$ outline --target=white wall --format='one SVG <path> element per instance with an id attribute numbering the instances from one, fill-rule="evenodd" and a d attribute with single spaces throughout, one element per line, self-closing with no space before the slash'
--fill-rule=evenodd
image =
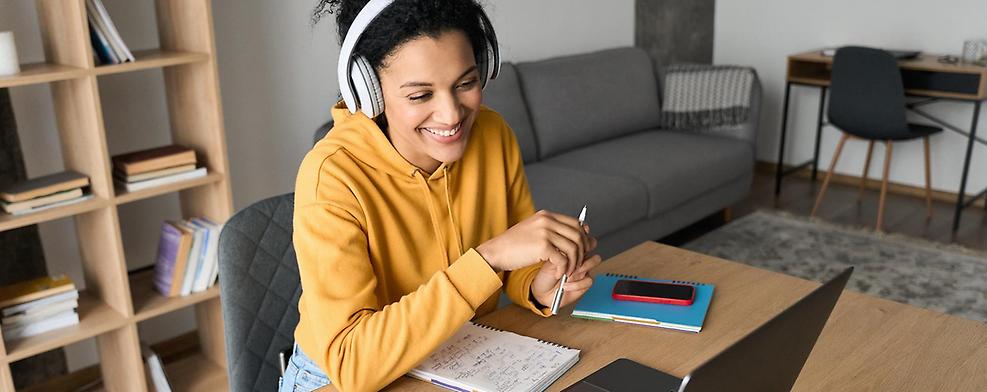
<path id="1" fill-rule="evenodd" d="M 329 118 L 329 109 L 335 100 L 338 89 L 335 73 L 338 50 L 334 15 L 327 15 L 313 30 L 308 23 L 313 2 L 244 2 L 233 0 L 216 0 L 214 4 L 221 85 L 232 169 L 235 205 L 239 208 L 259 199 L 291 191 L 297 166 L 311 145 L 312 132 Z M 570 1 L 558 0 L 532 2 L 520 0 L 488 1 L 486 8 L 498 34 L 503 58 L 508 61 L 522 61 L 612 47 L 633 45 L 634 24 L 632 0 L 619 0 L 608 6 L 608 18 L 599 18 L 599 3 L 587 0 Z"/>
<path id="2" fill-rule="evenodd" d="M 842 0 L 819 1 L 801 0 L 723 0 L 717 2 L 715 21 L 714 62 L 722 64 L 733 63 L 755 66 L 765 88 L 757 155 L 759 160 L 776 162 L 787 55 L 822 47 L 852 44 L 889 48 L 919 49 L 925 52 L 959 55 L 964 39 L 987 36 L 987 2 L 980 0 L 952 0 L 941 2 L 918 0 L 876 0 L 864 1 Z M 786 163 L 800 163 L 811 158 L 818 105 L 818 88 L 793 87 L 789 115 L 789 140 L 786 155 Z M 933 188 L 958 192 L 967 138 L 947 130 L 932 139 Z M 922 142 L 895 143 L 891 171 L 892 181 L 924 187 Z M 972 118 L 972 103 L 938 103 L 925 108 L 963 129 L 969 129 Z M 848 142 L 837 168 L 838 173 L 860 175 L 866 153 L 866 142 Z M 987 186 L 987 146 L 976 145 L 967 190 L 974 193 Z M 839 134 L 835 128 L 828 127 L 823 130 L 819 165 L 824 169 L 829 165 Z M 884 153 L 883 147 L 876 147 L 871 167 L 871 177 L 880 176 Z M 980 135 L 985 136 L 987 118 L 981 117 Z M 929 123 L 917 117 L 916 122 Z"/>
<path id="3" fill-rule="evenodd" d="M 328 110 L 336 98 L 337 86 L 334 72 L 338 49 L 333 15 L 328 16 L 312 29 L 308 18 L 315 1 L 275 1 L 213 0 L 219 71 L 230 162 L 234 203 L 238 209 L 263 198 L 292 191 L 297 165 L 310 146 L 313 131 L 328 118 Z M 634 28 L 634 1 L 622 0 L 607 3 L 606 18 L 601 18 L 600 2 L 585 0 L 550 0 L 534 2 L 519 0 L 486 0 L 488 12 L 497 31 L 505 61 L 523 61 L 633 44 Z M 168 143 L 168 123 L 161 71 L 154 70 L 99 78 L 99 85 L 111 154 Z M 11 93 L 29 177 L 63 170 L 50 94 L 46 85 L 12 88 Z M 153 263 L 160 221 L 181 217 L 176 196 L 165 196 L 121 206 L 120 217 L 129 269 Z M 158 46 L 152 1 L 103 0 L 128 45 L 134 50 Z M 44 61 L 34 1 L 0 1 L 0 31 L 15 30 L 21 62 Z M 77 282 L 83 282 L 72 220 L 65 219 L 40 225 L 49 271 L 69 273 Z M 150 320 L 140 325 L 140 338 L 153 342 L 182 333 L 194 327 L 194 317 L 189 309 Z M 70 369 L 77 369 L 97 360 L 92 340 L 68 347 Z"/>

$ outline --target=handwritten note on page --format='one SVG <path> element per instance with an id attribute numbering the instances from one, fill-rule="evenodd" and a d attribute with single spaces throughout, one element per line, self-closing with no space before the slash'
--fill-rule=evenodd
<path id="1" fill-rule="evenodd" d="M 579 360 L 579 350 L 569 348 L 509 332 L 498 330 L 468 322 L 448 340 L 437 348 L 430 356 L 409 373 L 409 375 L 452 390 L 501 392 L 512 391 L 543 391 Z"/>

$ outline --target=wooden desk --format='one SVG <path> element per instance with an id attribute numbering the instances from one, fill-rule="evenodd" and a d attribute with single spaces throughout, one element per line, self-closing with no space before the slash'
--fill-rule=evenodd
<path id="1" fill-rule="evenodd" d="M 946 129 L 960 134 L 968 138 L 968 142 L 960 186 L 954 213 L 953 231 L 958 228 L 962 210 L 987 193 L 987 188 L 970 198 L 965 197 L 966 187 L 974 141 L 987 145 L 987 140 L 976 136 L 981 101 L 987 100 L 987 67 L 961 63 L 949 64 L 940 62 L 938 55 L 922 54 L 915 59 L 901 60 L 899 64 L 906 95 L 926 99 L 905 105 L 909 111 L 927 119 Z M 775 195 L 781 194 L 781 178 L 811 165 L 811 177 L 814 182 L 818 171 L 819 146 L 822 127 L 827 124 L 823 119 L 826 95 L 830 82 L 833 57 L 822 55 L 819 49 L 789 56 L 787 60 L 787 66 L 780 145 L 776 171 Z M 812 159 L 787 169 L 783 167 L 787 130 L 787 118 L 791 85 L 813 86 L 820 89 L 820 98 L 817 117 L 814 154 Z M 968 131 L 945 121 L 922 109 L 923 106 L 945 100 L 974 103 L 972 123 Z"/>
<path id="2" fill-rule="evenodd" d="M 595 273 L 618 272 L 650 277 L 709 282 L 716 284 L 716 292 L 702 332 L 697 334 L 639 326 L 570 318 L 572 307 L 563 308 L 558 317 L 542 318 L 516 306 L 506 307 L 479 319 L 480 323 L 581 349 L 581 360 L 548 390 L 557 391 L 570 385 L 617 358 L 626 357 L 679 377 L 683 376 L 763 323 L 816 287 L 817 283 L 671 247 L 647 242 L 604 262 Z M 795 391 L 982 391 L 987 390 L 987 325 L 845 290 L 795 386 Z M 438 391 L 439 387 L 403 376 L 385 390 Z M 328 386 L 324 391 L 336 390 Z"/>

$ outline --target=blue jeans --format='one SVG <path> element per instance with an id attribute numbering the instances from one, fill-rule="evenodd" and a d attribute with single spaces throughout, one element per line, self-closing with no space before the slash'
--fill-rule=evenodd
<path id="1" fill-rule="evenodd" d="M 325 373 L 308 357 L 304 354 L 296 343 L 284 374 L 281 379 L 279 387 L 279 392 L 309 392 L 331 383 Z"/>

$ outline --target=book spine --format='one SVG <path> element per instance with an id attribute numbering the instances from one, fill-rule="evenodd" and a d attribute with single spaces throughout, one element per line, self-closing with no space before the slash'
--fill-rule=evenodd
<path id="1" fill-rule="evenodd" d="M 191 294 L 193 286 L 196 271 L 201 261 L 201 248 L 204 246 L 203 241 L 203 234 L 201 230 L 191 224 L 185 223 L 186 228 L 194 232 L 188 260 L 185 271 L 180 295 L 184 296 Z"/>
<path id="2" fill-rule="evenodd" d="M 109 50 L 106 43 L 99 34 L 97 28 L 90 20 L 89 25 L 89 31 L 91 44 L 98 61 L 98 65 L 107 64 L 113 64 L 113 60 L 109 53 Z"/>
<path id="3" fill-rule="evenodd" d="M 177 154 L 155 157 L 133 162 L 119 161 L 117 165 L 122 172 L 128 176 L 170 167 L 196 163 L 195 150 L 188 150 Z"/>
<path id="4" fill-rule="evenodd" d="M 165 222 L 162 226 L 153 280 L 155 289 L 163 295 L 167 296 L 170 294 L 172 274 L 178 255 L 182 234 L 178 229 L 174 227 L 169 223 Z"/>
<path id="5" fill-rule="evenodd" d="M 183 229 L 176 222 L 171 224 L 182 231 L 182 236 L 178 252 L 177 260 L 172 271 L 171 286 L 169 296 L 173 297 L 181 295 L 181 291 L 188 262 L 190 250 L 193 239 L 193 233 L 187 231 Z"/>

